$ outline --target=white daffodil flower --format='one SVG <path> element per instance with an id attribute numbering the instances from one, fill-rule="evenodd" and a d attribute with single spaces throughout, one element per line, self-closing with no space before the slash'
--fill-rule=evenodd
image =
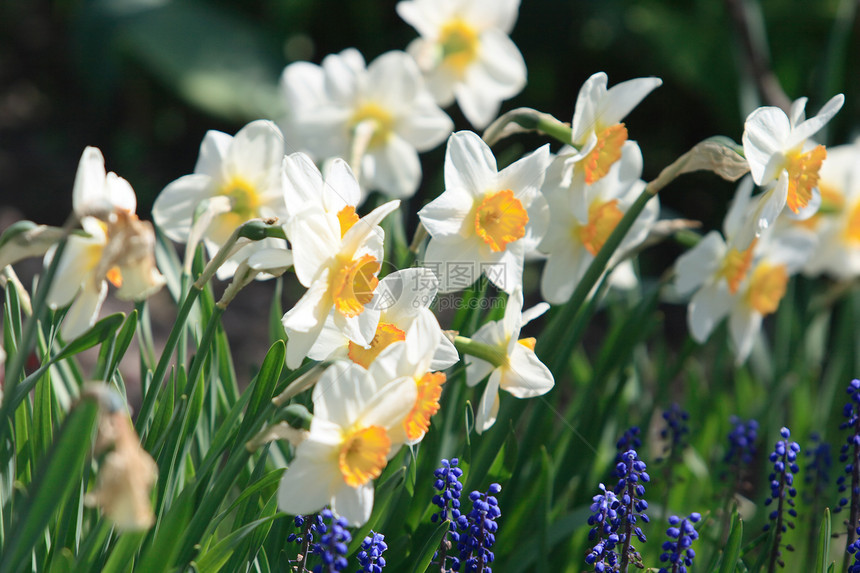
<path id="1" fill-rule="evenodd" d="M 761 331 L 761 324 L 764 317 L 775 312 L 786 291 L 789 278 L 801 269 L 812 253 L 815 246 L 815 239 L 807 233 L 790 233 L 769 242 L 767 250 L 756 261 L 738 291 L 737 296 L 732 297 L 729 312 L 729 329 L 735 352 L 737 365 L 742 364 L 750 354 L 756 335 Z"/>
<path id="2" fill-rule="evenodd" d="M 382 205 L 363 218 L 358 217 L 353 206 L 344 201 L 344 207 L 337 211 L 327 209 L 322 202 L 309 201 L 299 211 L 292 213 L 285 226 L 286 233 L 291 243 L 296 277 L 308 290 L 295 306 L 284 315 L 282 322 L 288 334 L 287 363 L 290 368 L 297 368 L 321 334 L 328 314 L 333 310 L 333 325 L 351 341 L 366 346 L 373 340 L 379 317 L 378 313 L 367 313 L 365 307 L 372 300 L 378 283 L 377 275 L 382 265 L 384 232 L 378 224 L 400 205 L 396 199 Z M 306 192 L 326 186 L 336 189 L 358 188 L 347 165 L 342 164 L 343 170 L 337 170 L 338 187 L 330 180 L 324 181 L 319 171 L 306 179 L 312 186 Z M 288 194 L 299 191 L 288 186 Z"/>
<path id="3" fill-rule="evenodd" d="M 843 106 L 844 96 L 839 94 L 830 99 L 814 117 L 805 120 L 806 98 L 800 98 L 791 105 L 790 116 L 777 107 L 760 107 L 747 116 L 742 142 L 752 177 L 756 184 L 767 188 L 754 207 L 751 221 L 738 238 L 743 245 L 748 244 L 765 229 L 773 223 L 786 206 L 796 218 L 805 219 L 817 212 L 821 199 L 818 187 L 819 171 L 826 156 L 824 145 L 817 145 L 807 140 L 824 127 Z"/>
<path id="4" fill-rule="evenodd" d="M 608 77 L 604 72 L 598 72 L 590 77 L 583 85 L 579 92 L 571 125 L 571 140 L 577 150 L 559 154 L 567 159 L 563 179 L 566 186 L 574 176 L 589 184 L 595 183 L 607 174 L 613 164 L 621 158 L 623 146 L 628 139 L 628 132 L 622 121 L 649 93 L 662 84 L 662 80 L 655 77 L 638 78 L 626 81 L 607 89 Z"/>
<path id="5" fill-rule="evenodd" d="M 445 108 L 456 100 L 465 117 L 478 129 L 485 127 L 497 116 L 502 102 L 518 94 L 526 86 L 526 65 L 520 52 L 509 36 L 518 15 L 520 0 L 503 0 L 492 2 L 484 0 L 403 0 L 396 5 L 397 13 L 421 35 L 406 48 L 418 63 L 437 102 Z"/>
<path id="6" fill-rule="evenodd" d="M 140 221 L 134 212 L 136 208 L 136 197 L 129 183 L 115 174 L 105 172 L 104 159 L 99 149 L 87 146 L 82 155 L 73 189 L 73 207 L 87 236 L 70 235 L 49 291 L 47 301 L 50 308 L 57 309 L 71 304 L 60 330 L 66 339 L 76 338 L 94 324 L 108 291 L 107 280 L 117 287 L 117 297 L 124 300 L 142 300 L 161 288 L 166 281 L 156 267 L 154 257 L 155 236 L 151 223 Z M 54 257 L 55 247 L 45 254 L 45 266 L 49 265 Z"/>
<path id="7" fill-rule="evenodd" d="M 508 298 L 503 320 L 487 322 L 472 336 L 472 340 L 497 348 L 500 357 L 498 365 L 472 356 L 466 356 L 466 378 L 468 386 L 474 386 L 489 375 L 489 379 L 476 412 L 476 430 L 480 434 L 495 423 L 499 407 L 499 388 L 505 390 L 517 398 L 528 398 L 543 395 L 555 385 L 553 375 L 537 356 L 534 351 L 536 340 L 532 338 L 519 339 L 521 328 L 548 310 L 549 304 L 541 303 L 524 312 L 522 289 L 516 289 Z"/>
<path id="8" fill-rule="evenodd" d="M 837 280 L 850 280 L 860 275 L 860 139 L 852 144 L 828 148 L 828 156 L 821 167 L 819 186 L 822 202 L 819 212 L 807 220 L 792 223 L 815 233 L 818 239 L 814 254 L 809 259 L 802 272 L 808 276 L 827 275 Z"/>
<path id="9" fill-rule="evenodd" d="M 193 174 L 183 176 L 167 185 L 157 197 L 152 210 L 154 221 L 170 239 L 182 243 L 189 243 L 198 210 L 214 198 L 226 197 L 230 201 L 228 206 L 210 213 L 211 220 L 202 234 L 209 255 L 213 257 L 238 227 L 249 220 L 256 218 L 286 219 L 285 197 L 281 183 L 281 170 L 284 153 L 283 135 L 272 121 L 258 120 L 247 124 L 233 136 L 214 130 L 208 131 L 203 139 Z M 286 250 L 286 243 L 277 239 L 266 239 L 245 245 L 231 256 L 217 271 L 218 279 L 229 279 L 242 261 L 247 260 L 257 249 L 275 249 Z M 283 266 L 286 261 L 279 259 L 274 266 Z M 195 249 L 197 244 L 187 244 L 189 249 Z"/>
<path id="10" fill-rule="evenodd" d="M 446 381 L 446 374 L 437 371 L 433 364 L 438 347 L 436 340 L 438 333 L 438 323 L 434 317 L 422 312 L 416 319 L 402 341 L 395 342 L 384 349 L 369 367 L 370 374 L 381 384 L 404 377 L 411 379 L 415 385 L 416 397 L 414 404 L 400 426 L 391 429 L 390 434 L 394 442 L 414 445 L 422 440 L 430 426 L 430 418 L 439 410 L 442 387 Z"/>
<path id="11" fill-rule="evenodd" d="M 525 255 L 534 250 L 546 231 L 549 215 L 546 201 L 540 191 L 550 159 L 548 144 L 499 171 L 491 150 L 474 132 L 462 131 L 452 135 L 448 142 L 444 169 L 446 189 L 443 194 L 422 208 L 418 215 L 431 237 L 425 253 L 424 266 L 433 269 L 440 278 L 439 292 L 445 293 L 466 288 L 483 274 L 500 289 L 510 293 L 522 285 L 522 273 Z"/>
<path id="12" fill-rule="evenodd" d="M 562 304 L 568 300 L 594 258 L 631 205 L 641 193 L 646 184 L 640 178 L 642 170 L 642 156 L 637 143 L 628 141 L 624 144 L 620 160 L 613 164 L 605 177 L 590 185 L 579 179 L 573 180 L 569 186 L 562 185 L 566 160 L 561 154 L 548 169 L 543 191 L 550 208 L 550 220 L 547 232 L 538 248 L 548 255 L 541 279 L 541 291 L 543 299 L 554 304 Z M 624 238 L 616 253 L 622 253 L 636 246 L 645 239 L 659 212 L 659 201 L 656 196 L 649 201 Z"/>
<path id="13" fill-rule="evenodd" d="M 372 512 L 374 493 L 373 483 L 402 444 L 394 441 L 391 435 L 392 429 L 400 427 L 417 399 L 416 385 L 410 377 L 401 377 L 381 386 L 367 370 L 348 362 L 336 362 L 325 371 L 313 390 L 313 417 L 307 436 L 296 448 L 294 457 L 281 480 L 278 492 L 278 508 L 295 515 L 312 513 L 329 504 L 333 512 L 345 518 L 355 527 L 366 523 Z"/>
<path id="14" fill-rule="evenodd" d="M 753 183 L 748 176 L 739 185 L 723 224 L 723 234 L 713 230 L 704 236 L 697 245 L 679 257 L 676 262 L 674 287 L 680 296 L 693 295 L 688 306 L 688 325 L 694 339 L 702 344 L 716 326 L 728 313 L 733 297 L 737 295 L 741 284 L 746 278 L 751 268 L 756 245 L 752 244 L 744 248 L 738 247 L 735 239 L 743 225 L 751 199 Z"/>
<path id="15" fill-rule="evenodd" d="M 788 278 L 799 270 L 809 257 L 815 244 L 815 238 L 806 229 L 774 227 L 745 248 L 739 247 L 736 238 L 748 222 L 750 197 L 753 185 L 748 177 L 740 185 L 724 223 L 725 241 L 717 231 L 710 232 L 692 249 L 680 257 L 676 263 L 675 289 L 682 295 L 694 293 L 688 306 L 688 325 L 694 339 L 701 343 L 705 342 L 713 330 L 726 316 L 730 316 L 730 326 L 740 362 L 748 356 L 753 337 L 759 330 L 762 317 L 773 312 L 784 294 Z"/>
<path id="16" fill-rule="evenodd" d="M 408 198 L 414 194 L 420 182 L 421 168 L 418 153 L 435 148 L 452 132 L 453 122 L 436 104 L 426 87 L 416 64 L 409 55 L 401 51 L 388 51 L 366 66 L 362 55 L 354 48 L 327 56 L 320 67 L 303 61 L 288 65 L 282 74 L 281 85 L 286 102 L 285 132 L 296 148 L 308 152 L 319 162 L 334 157 L 347 157 L 365 193 L 376 189 L 393 198 Z"/>
<path id="17" fill-rule="evenodd" d="M 436 317 L 429 308 L 436 296 L 438 280 L 432 270 L 418 267 L 401 270 L 390 274 L 379 282 L 373 299 L 366 305 L 365 313 L 378 315 L 376 331 L 368 347 L 349 340 L 335 324 L 333 310 L 329 315 L 318 339 L 307 355 L 313 360 L 328 360 L 339 357 L 347 358 L 367 369 L 385 348 L 398 341 L 404 341 L 417 322 L 430 325 L 430 339 L 436 341 L 431 366 L 433 370 L 444 370 L 459 361 L 459 356 L 451 341 L 444 335 Z"/>

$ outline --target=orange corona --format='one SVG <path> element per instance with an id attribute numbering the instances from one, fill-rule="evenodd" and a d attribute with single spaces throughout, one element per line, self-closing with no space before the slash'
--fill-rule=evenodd
<path id="1" fill-rule="evenodd" d="M 622 152 L 622 148 L 628 137 L 628 133 L 623 123 L 607 127 L 597 134 L 597 143 L 590 153 L 582 160 L 585 172 L 585 180 L 587 184 L 592 184 L 604 177 L 614 163 L 620 159 Z"/>
<path id="2" fill-rule="evenodd" d="M 476 209 L 474 220 L 474 225 L 477 235 L 495 252 L 502 252 L 507 245 L 525 236 L 525 227 L 529 219 L 527 212 L 520 201 L 516 198 L 511 190 L 504 190 L 486 194 Z"/>
<path id="3" fill-rule="evenodd" d="M 339 468 L 346 484 L 352 487 L 358 487 L 379 476 L 387 463 L 387 456 L 391 447 L 391 442 L 384 428 L 377 426 L 368 426 L 368 427 L 352 429 L 346 433 L 339 452 L 338 461 Z"/>

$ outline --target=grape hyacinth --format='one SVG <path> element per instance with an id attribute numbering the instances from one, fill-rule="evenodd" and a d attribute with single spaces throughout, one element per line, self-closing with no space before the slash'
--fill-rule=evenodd
<path id="1" fill-rule="evenodd" d="M 848 544 L 846 548 L 846 573 L 860 573 L 860 539 L 856 539 L 853 543 Z M 854 560 L 853 564 L 847 564 L 853 554 Z M 860 526 L 855 530 L 855 534 L 860 535 Z"/>
<path id="2" fill-rule="evenodd" d="M 327 529 L 320 514 L 313 515 L 298 515 L 294 517 L 294 526 L 299 529 L 299 533 L 291 533 L 287 538 L 287 543 L 297 543 L 300 547 L 296 562 L 297 565 L 306 565 L 308 556 L 317 551 L 317 545 L 314 541 L 314 535 L 326 533 Z"/>
<path id="3" fill-rule="evenodd" d="M 648 503 L 644 500 L 645 490 L 643 483 L 650 482 L 650 477 L 646 471 L 646 464 L 640 460 L 637 452 L 631 449 L 626 452 L 616 466 L 616 475 L 619 479 L 614 491 L 620 500 L 619 511 L 622 521 L 619 531 L 619 541 L 623 547 L 620 553 L 620 571 L 624 572 L 631 561 L 637 567 L 641 565 L 641 557 L 632 544 L 632 538 L 634 534 L 641 543 L 646 543 L 646 537 L 637 523 L 639 519 L 646 523 L 650 520 L 644 511 L 648 508 Z"/>
<path id="4" fill-rule="evenodd" d="M 367 573 L 381 573 L 386 564 L 385 558 L 381 555 L 386 551 L 388 547 L 384 540 L 384 536 L 380 533 L 375 532 L 371 530 L 370 535 L 364 538 L 361 546 L 361 550 L 357 555 L 358 561 L 362 568 L 360 571 Z"/>
<path id="5" fill-rule="evenodd" d="M 662 416 L 667 425 L 660 431 L 660 436 L 666 443 L 663 454 L 670 460 L 674 460 L 679 458 L 686 444 L 685 437 L 690 431 L 687 423 L 690 414 L 685 411 L 677 404 L 673 404 L 669 409 L 663 411 Z M 663 461 L 661 458 L 656 461 Z"/>
<path id="6" fill-rule="evenodd" d="M 808 462 L 805 468 L 804 481 L 806 485 L 806 490 L 810 495 L 807 501 L 811 504 L 817 502 L 825 492 L 830 482 L 830 470 L 832 466 L 832 457 L 830 444 L 822 440 L 820 435 L 814 432 L 810 436 L 810 446 L 806 451 L 805 456 Z M 815 514 L 820 513 L 816 511 Z"/>
<path id="7" fill-rule="evenodd" d="M 637 450 L 642 446 L 641 433 L 641 429 L 637 426 L 633 426 L 626 430 L 616 443 L 617 454 L 616 458 L 616 462 L 621 461 L 623 454 L 632 449 Z"/>
<path id="8" fill-rule="evenodd" d="M 472 510 L 468 513 L 459 517 L 458 524 L 461 531 L 460 540 L 458 544 L 460 567 L 454 569 L 459 571 L 485 573 L 492 573 L 492 568 L 488 565 L 494 561 L 494 555 L 491 549 L 495 543 L 495 534 L 498 528 L 496 521 L 501 514 L 496 496 L 501 490 L 501 486 L 493 482 L 485 493 L 474 491 L 470 493 L 469 497 L 473 504 Z"/>
<path id="9" fill-rule="evenodd" d="M 662 544 L 663 552 L 660 557 L 661 562 L 671 564 L 670 568 L 662 567 L 658 573 L 687 573 L 687 567 L 691 567 L 696 553 L 691 547 L 692 543 L 700 536 L 693 525 L 702 519 L 700 513 L 692 513 L 686 519 L 671 515 L 668 520 L 670 525 L 666 532 L 670 539 Z"/>
<path id="10" fill-rule="evenodd" d="M 589 532 L 589 541 L 596 541 L 591 550 L 586 556 L 585 562 L 593 566 L 595 571 L 602 573 L 609 571 L 616 571 L 619 563 L 618 556 L 615 548 L 620 539 L 618 533 L 621 522 L 619 511 L 620 502 L 614 492 L 605 488 L 604 484 L 600 483 L 599 487 L 602 493 L 594 496 L 592 505 L 590 507 L 592 514 L 587 521 L 592 528 Z"/>
<path id="11" fill-rule="evenodd" d="M 730 422 L 732 428 L 727 437 L 728 449 L 723 459 L 726 467 L 720 478 L 725 481 L 730 477 L 732 481 L 730 488 L 726 493 L 727 500 L 731 499 L 736 492 L 741 493 L 751 488 L 747 480 L 748 469 L 756 453 L 756 442 L 758 438 L 759 423 L 753 419 L 745 421 L 736 416 L 730 416 Z"/>
<path id="12" fill-rule="evenodd" d="M 758 437 L 758 430 L 759 426 L 757 420 L 751 419 L 746 422 L 736 416 L 731 416 L 730 421 L 732 428 L 728 436 L 729 448 L 724 458 L 724 462 L 734 469 L 749 465 L 752 461 L 756 451 L 755 443 Z"/>
<path id="13" fill-rule="evenodd" d="M 449 532 L 441 541 L 439 550 L 434 558 L 441 566 L 443 572 L 449 559 L 453 570 L 459 570 L 459 558 L 447 554 L 453 543 L 458 543 L 460 539 L 456 524 L 461 516 L 460 509 L 460 498 L 463 485 L 459 480 L 463 474 L 463 470 L 458 467 L 459 459 L 453 457 L 450 461 L 446 459 L 441 459 L 441 467 L 434 471 L 435 480 L 434 487 L 439 493 L 433 496 L 432 503 L 439 507 L 441 510 L 431 516 L 431 521 L 435 523 L 442 521 L 449 521 Z"/>
<path id="14" fill-rule="evenodd" d="M 322 565 L 318 565 L 313 569 L 314 573 L 332 573 L 344 570 L 349 565 L 345 556 L 348 551 L 348 543 L 352 540 L 351 535 L 347 530 L 348 522 L 345 518 L 334 515 L 330 509 L 325 509 L 319 514 L 323 519 L 329 521 L 330 525 L 323 531 L 318 544 L 314 547 L 313 552 L 322 559 Z"/>
<path id="15" fill-rule="evenodd" d="M 769 560 L 769 573 L 775 571 L 777 565 L 784 567 L 784 562 L 781 558 L 782 537 L 789 527 L 794 528 L 793 518 L 797 516 L 794 499 L 797 492 L 793 485 L 794 475 L 800 471 L 796 462 L 800 447 L 796 442 L 789 442 L 790 431 L 784 427 L 779 431 L 782 439 L 776 442 L 774 450 L 768 458 L 773 464 L 773 471 L 769 476 L 771 495 L 765 501 L 766 506 L 776 501 L 778 506 L 770 513 L 769 518 L 774 524 L 774 538 Z M 793 551 L 793 546 L 787 545 L 787 551 Z M 764 529 L 768 530 L 771 525 L 766 525 Z"/>
<path id="16" fill-rule="evenodd" d="M 848 535 L 847 544 L 851 545 L 857 538 L 856 528 L 860 517 L 860 380 L 854 379 L 850 383 L 847 389 L 849 400 L 843 408 L 843 414 L 846 420 L 840 425 L 840 429 L 850 429 L 850 433 L 841 447 L 839 461 L 845 464 L 845 472 L 850 478 L 850 485 L 845 475 L 839 477 L 837 481 L 839 492 L 843 493 L 850 488 L 850 497 L 843 496 L 839 501 L 839 506 L 833 510 L 835 514 L 851 502 L 848 523 Z"/>

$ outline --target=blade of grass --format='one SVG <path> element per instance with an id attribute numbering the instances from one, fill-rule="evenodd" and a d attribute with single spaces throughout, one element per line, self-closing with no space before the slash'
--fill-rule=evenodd
<path id="1" fill-rule="evenodd" d="M 3 557 L 0 563 L 0 573 L 10 573 L 19 571 L 31 551 L 39 544 L 44 530 L 58 507 L 63 507 L 68 496 L 79 482 L 81 472 L 89 450 L 98 412 L 98 405 L 94 400 L 84 399 L 77 404 L 59 431 L 50 455 L 40 465 L 40 470 L 30 489 L 32 496 L 18 511 L 17 525 L 7 545 L 4 546 Z"/>

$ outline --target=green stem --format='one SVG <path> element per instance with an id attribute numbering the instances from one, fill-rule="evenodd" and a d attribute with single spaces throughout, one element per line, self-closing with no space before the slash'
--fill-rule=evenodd
<path id="1" fill-rule="evenodd" d="M 470 355 L 490 363 L 497 367 L 504 365 L 507 361 L 507 357 L 505 349 L 479 342 L 463 336 L 456 336 L 453 342 L 456 348 L 460 353 Z"/>
<path id="2" fill-rule="evenodd" d="M 536 129 L 541 132 L 567 145 L 576 147 L 572 141 L 572 133 L 571 126 L 558 120 L 551 116 L 545 115 L 541 115 L 537 121 Z"/>
<path id="3" fill-rule="evenodd" d="M 198 297 L 202 291 L 202 288 L 197 288 L 196 283 L 188 292 L 179 309 L 177 316 L 167 340 L 158 363 L 150 381 L 144 392 L 141 408 L 136 423 L 136 428 L 141 437 L 145 437 L 146 428 L 153 411 L 155 400 L 162 383 L 174 351 L 185 327 L 187 319 Z"/>
<path id="4" fill-rule="evenodd" d="M 220 325 L 220 321 L 225 309 L 217 304 L 213 310 L 199 344 L 197 353 L 194 357 L 190 366 L 187 379 L 193 388 L 196 384 L 201 369 L 209 353 L 216 332 Z M 194 393 L 192 389 L 188 394 Z"/>

